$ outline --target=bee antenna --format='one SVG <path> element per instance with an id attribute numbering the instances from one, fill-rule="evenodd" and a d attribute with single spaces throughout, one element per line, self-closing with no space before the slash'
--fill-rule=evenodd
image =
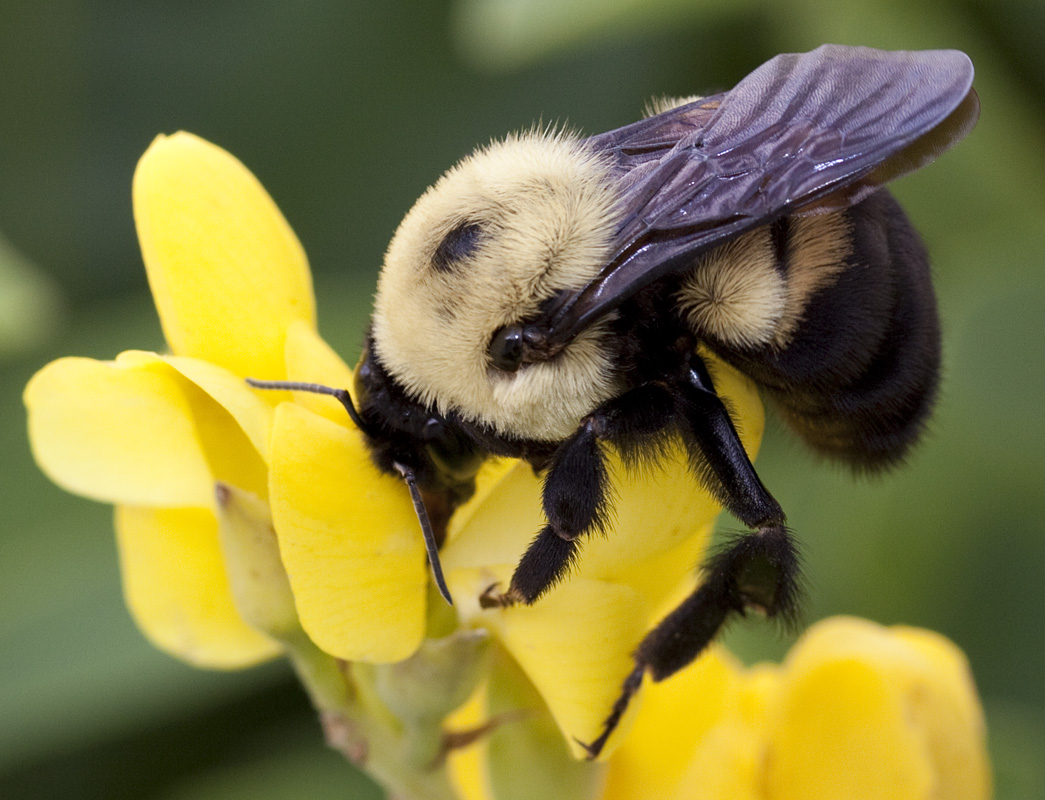
<path id="1" fill-rule="evenodd" d="M 425 546 L 435 581 L 440 593 L 449 605 L 453 604 L 451 596 L 443 575 L 436 538 L 417 484 L 415 475 L 412 469 L 399 463 L 393 463 L 393 466 L 403 479 L 409 490 L 414 509 L 421 527 Z M 268 390 L 301 391 L 332 396 L 342 404 L 355 425 L 366 435 L 372 435 L 372 429 L 361 416 L 347 390 L 314 383 L 287 381 L 270 381 L 246 378 L 247 384 L 257 389 Z"/>
<path id="2" fill-rule="evenodd" d="M 265 390 L 301 391 L 332 396 L 344 406 L 353 423 L 365 434 L 372 435 L 372 429 L 364 420 L 355 406 L 350 394 L 347 389 L 340 389 L 316 383 L 285 381 L 270 381 L 245 378 L 246 382 L 252 387 Z"/>
<path id="3" fill-rule="evenodd" d="M 408 487 L 417 517 L 422 529 L 424 543 L 437 587 L 440 593 L 449 605 L 453 605 L 453 601 L 445 581 L 441 565 L 436 537 L 432 527 L 412 469 L 397 462 L 393 462 L 393 466 L 403 479 Z"/>

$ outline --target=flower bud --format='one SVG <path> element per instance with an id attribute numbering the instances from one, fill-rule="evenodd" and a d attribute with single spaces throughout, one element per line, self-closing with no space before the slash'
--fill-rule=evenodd
<path id="1" fill-rule="evenodd" d="M 237 609 L 247 623 L 262 632 L 281 640 L 300 632 L 300 627 L 289 582 L 280 557 L 278 544 L 267 505 L 253 494 L 224 483 L 217 483 L 216 488 L 217 505 L 216 513 L 219 523 L 219 534 L 232 593 Z"/>
<path id="2" fill-rule="evenodd" d="M 460 630 L 449 636 L 438 639 L 426 639 L 414 655 L 400 662 L 375 668 L 375 688 L 383 703 L 400 719 L 410 721 L 440 720 L 467 700 L 484 672 L 489 635 L 483 630 Z"/>

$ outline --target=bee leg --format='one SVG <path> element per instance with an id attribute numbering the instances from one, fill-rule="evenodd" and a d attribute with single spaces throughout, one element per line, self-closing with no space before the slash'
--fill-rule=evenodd
<path id="1" fill-rule="evenodd" d="M 608 476 L 604 456 L 597 432 L 599 425 L 595 414 L 585 419 L 575 434 L 561 444 L 554 453 L 544 480 L 542 495 L 543 508 L 548 522 L 531 543 L 515 570 L 508 590 L 500 605 L 516 602 L 532 603 L 566 575 L 579 554 L 581 536 L 588 531 L 604 529 L 606 521 Z"/>
<path id="2" fill-rule="evenodd" d="M 792 536 L 786 527 L 783 511 L 758 478 L 722 401 L 718 398 L 704 364 L 695 355 L 680 386 L 676 410 L 680 431 L 704 486 L 718 496 L 732 513 L 756 531 L 742 536 L 709 560 L 704 569 L 705 578 L 698 588 L 646 635 L 634 654 L 635 667 L 623 683 L 621 694 L 606 720 L 600 737 L 585 746 L 590 757 L 596 758 L 622 717 L 647 671 L 655 681 L 663 680 L 696 659 L 731 616 L 744 614 L 748 609 L 756 609 L 772 617 L 793 618 L 797 606 L 799 561 Z"/>
<path id="3" fill-rule="evenodd" d="M 763 485 L 745 451 L 727 410 L 715 391 L 710 377 L 702 361 L 694 354 L 687 369 L 686 384 L 679 394 L 679 412 L 683 434 L 691 458 L 706 487 L 720 498 L 727 509 L 755 532 L 742 536 L 709 561 L 705 567 L 708 602 L 722 607 L 723 618 L 730 612 L 754 608 L 770 616 L 793 618 L 797 606 L 799 561 L 793 539 L 785 524 L 785 516 L 779 504 Z M 699 648 L 680 665 L 655 677 L 660 680 L 695 658 Z"/>
<path id="4" fill-rule="evenodd" d="M 757 607 L 771 616 L 781 615 L 787 618 L 793 616 L 797 594 L 797 557 L 788 530 L 781 525 L 772 526 L 744 536 L 711 559 L 706 566 L 705 579 L 697 589 L 663 619 L 646 635 L 633 655 L 635 665 L 622 684 L 621 693 L 604 723 L 601 735 L 589 744 L 581 743 L 591 759 L 596 758 L 624 715 L 632 697 L 639 689 L 647 671 L 658 683 L 694 661 L 710 643 L 732 615 L 744 615 L 747 608 Z"/>
<path id="5" fill-rule="evenodd" d="M 715 390 L 710 376 L 701 358 L 693 354 L 678 388 L 676 412 L 683 440 L 688 450 L 691 466 L 703 486 L 709 491 L 738 519 L 750 528 L 759 529 L 768 525 L 783 525 L 785 517 L 782 509 L 760 480 L 744 449 L 737 431 L 725 406 Z"/>
<path id="6" fill-rule="evenodd" d="M 485 592 L 480 601 L 485 607 L 510 605 L 515 602 L 532 603 L 567 574 L 580 552 L 580 537 L 592 531 L 604 531 L 608 523 L 609 501 L 609 479 L 602 442 L 613 443 L 627 458 L 642 449 L 638 442 L 651 439 L 662 433 L 671 417 L 674 399 L 665 385 L 644 384 L 611 401 L 585 418 L 576 433 L 559 446 L 553 456 L 545 478 L 542 495 L 543 508 L 548 522 L 533 541 L 514 572 L 508 592 L 498 597 Z"/>

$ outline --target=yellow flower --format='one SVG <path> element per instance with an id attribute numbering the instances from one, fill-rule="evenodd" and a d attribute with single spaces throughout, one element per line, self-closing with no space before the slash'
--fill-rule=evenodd
<path id="1" fill-rule="evenodd" d="M 721 648 L 713 648 L 688 669 L 667 681 L 649 687 L 630 736 L 608 760 L 606 773 L 586 796 L 606 800 L 803 800 L 813 798 L 857 800 L 985 800 L 992 795 L 983 717 L 965 659 L 953 644 L 933 632 L 900 626 L 888 629 L 860 619 L 835 617 L 809 628 L 781 666 L 761 665 L 747 670 Z M 451 763 L 460 793 L 467 800 L 496 798 L 496 755 L 487 751 L 458 754 Z M 463 714 L 482 714 L 474 703 Z"/>
<path id="2" fill-rule="evenodd" d="M 991 795 L 983 716 L 965 659 L 955 645 L 933 632 L 900 626 L 888 629 L 864 620 L 836 616 L 810 627 L 781 666 L 762 665 L 746 671 L 721 654 L 722 667 L 705 666 L 703 671 L 721 670 L 728 677 L 702 683 L 696 669 L 651 693 L 634 735 L 620 749 L 609 773 L 605 800 L 628 800 L 648 796 L 650 770 L 643 762 L 665 747 L 674 747 L 671 759 L 660 758 L 656 775 L 663 789 L 654 796 L 665 798 L 800 800 L 807 798 L 848 798 L 852 800 L 983 800 Z M 707 711 L 710 682 L 713 712 Z"/>
<path id="3" fill-rule="evenodd" d="M 242 379 L 296 380 L 350 388 L 351 372 L 317 334 L 310 275 L 301 246 L 273 202 L 246 168 L 225 151 L 184 132 L 155 140 L 143 157 L 134 178 L 134 212 L 149 280 L 171 355 L 126 351 L 110 363 L 69 357 L 45 366 L 26 388 L 30 435 L 37 462 L 56 483 L 73 492 L 114 505 L 127 603 L 141 629 L 159 647 L 196 665 L 242 667 L 280 653 L 280 630 L 253 628 L 229 581 L 231 551 L 223 550 L 219 530 L 229 510 L 214 498 L 218 483 L 225 497 L 251 494 L 267 505 L 293 602 L 292 617 L 321 650 L 343 660 L 376 663 L 397 662 L 415 653 L 426 633 L 429 576 L 420 530 L 402 481 L 377 472 L 342 406 L 327 396 L 253 391 Z M 576 741 L 594 740 L 632 665 L 630 654 L 648 629 L 690 588 L 719 505 L 696 486 L 682 454 L 647 475 L 628 475 L 617 465 L 616 531 L 587 541 L 577 572 L 532 607 L 483 610 L 477 598 L 492 583 L 507 579 L 541 522 L 538 481 L 526 464 L 490 461 L 479 475 L 477 494 L 453 516 L 441 562 L 456 602 L 456 625 L 491 631 L 532 685 L 578 757 Z M 762 430 L 762 410 L 752 384 L 734 371 L 711 360 L 717 386 L 732 405 L 749 452 L 755 453 Z M 268 518 L 246 502 L 237 520 Z M 631 713 L 604 751 L 607 755 L 623 740 Z"/>
<path id="4" fill-rule="evenodd" d="M 304 398 L 301 406 L 282 403 L 285 393 L 258 393 L 245 385 L 244 376 L 320 380 L 344 386 L 351 373 L 317 336 L 310 274 L 304 252 L 281 214 L 252 174 L 226 152 L 187 133 L 157 139 L 142 158 L 134 178 L 135 216 L 149 280 L 172 356 L 127 351 L 110 363 L 71 358 L 52 362 L 33 378 L 26 390 L 31 442 L 37 461 L 59 486 L 114 505 L 127 603 L 141 629 L 160 648 L 201 666 L 238 667 L 278 654 L 278 644 L 246 624 L 234 605 L 219 542 L 214 487 L 218 481 L 267 498 L 273 474 L 269 466 L 285 464 L 287 450 L 273 434 L 286 428 L 287 404 L 302 415 L 313 398 Z M 321 639 L 344 636 L 339 656 L 392 660 L 410 654 L 423 633 L 423 551 L 414 534 L 411 505 L 396 491 L 382 491 L 355 436 L 333 454 L 343 479 L 339 493 L 350 500 L 342 535 L 364 532 L 362 545 L 335 553 L 319 531 L 301 531 L 293 518 L 282 523 L 287 542 L 283 553 L 301 622 Z M 390 572 L 414 584 L 393 599 L 349 590 L 358 572 L 377 582 Z M 359 494 L 344 491 L 355 469 L 362 469 L 372 483 Z M 306 534 L 312 536 L 311 551 L 301 554 L 295 544 Z M 323 580 L 337 585 L 338 597 L 323 596 Z M 335 436 L 346 438 L 344 429 L 334 425 Z"/>
<path id="5" fill-rule="evenodd" d="M 126 602 L 139 626 L 155 645 L 194 664 L 238 668 L 278 654 L 278 644 L 247 625 L 234 607 L 219 545 L 213 484 L 219 480 L 264 497 L 272 406 L 245 387 L 240 376 L 246 369 L 280 369 L 289 329 L 314 325 L 310 277 L 302 249 L 274 205 L 250 173 L 224 153 L 194 137 L 182 134 L 156 140 L 141 160 L 134 180 L 134 208 L 148 274 L 172 356 L 130 351 L 109 362 L 67 357 L 48 365 L 33 378 L 25 390 L 31 444 L 38 464 L 56 483 L 73 492 L 114 505 Z"/>

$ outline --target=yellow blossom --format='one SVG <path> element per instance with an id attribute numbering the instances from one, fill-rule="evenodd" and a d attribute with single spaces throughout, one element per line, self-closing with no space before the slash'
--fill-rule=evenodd
<path id="1" fill-rule="evenodd" d="M 41 369 L 26 389 L 30 436 L 37 461 L 59 486 L 117 506 L 116 522 L 127 603 L 140 627 L 157 646 L 198 665 L 242 667 L 279 653 L 278 643 L 244 623 L 233 602 L 219 541 L 214 490 L 217 481 L 267 499 L 274 455 L 272 435 L 284 413 L 279 409 L 287 394 L 254 392 L 242 380 L 249 375 L 346 383 L 352 374 L 316 334 L 311 279 L 303 250 L 282 215 L 252 174 L 228 153 L 187 133 L 156 139 L 138 164 L 133 189 L 135 217 L 148 276 L 171 355 L 127 351 L 111 362 L 63 358 Z M 294 561 L 288 576 L 295 591 L 304 583 L 307 590 L 294 597 L 302 624 L 321 633 L 332 627 L 346 638 L 343 655 L 389 659 L 405 657 L 419 644 L 423 631 L 423 548 L 412 536 L 397 566 L 415 585 L 394 599 L 364 595 L 368 618 L 362 631 L 353 629 L 351 604 L 336 602 L 317 608 L 310 600 L 313 575 L 333 565 L 318 554 Z M 406 538 L 393 520 L 413 514 L 408 500 L 393 490 L 376 509 L 356 502 L 356 522 L 366 526 L 372 551 Z M 374 625 L 388 621 L 384 642 L 375 644 L 367 638 Z M 341 598 L 359 597 L 342 567 Z M 288 522 L 288 538 L 292 543 L 300 532 Z M 350 471 L 342 473 L 342 489 L 351 479 Z M 356 555 L 357 569 L 371 567 Z M 381 513 L 398 506 L 398 517 Z"/>
<path id="2" fill-rule="evenodd" d="M 701 666 L 651 691 L 633 735 L 611 761 L 604 800 L 636 800 L 649 796 L 650 758 L 658 758 L 654 779 L 661 782 L 657 796 L 669 800 L 747 800 L 804 800 L 808 798 L 839 798 L 877 800 L 986 800 L 991 794 L 983 717 L 965 658 L 953 644 L 933 632 L 900 626 L 888 629 L 864 620 L 837 616 L 810 627 L 780 666 L 763 665 L 745 670 L 720 651 L 700 661 Z"/>

